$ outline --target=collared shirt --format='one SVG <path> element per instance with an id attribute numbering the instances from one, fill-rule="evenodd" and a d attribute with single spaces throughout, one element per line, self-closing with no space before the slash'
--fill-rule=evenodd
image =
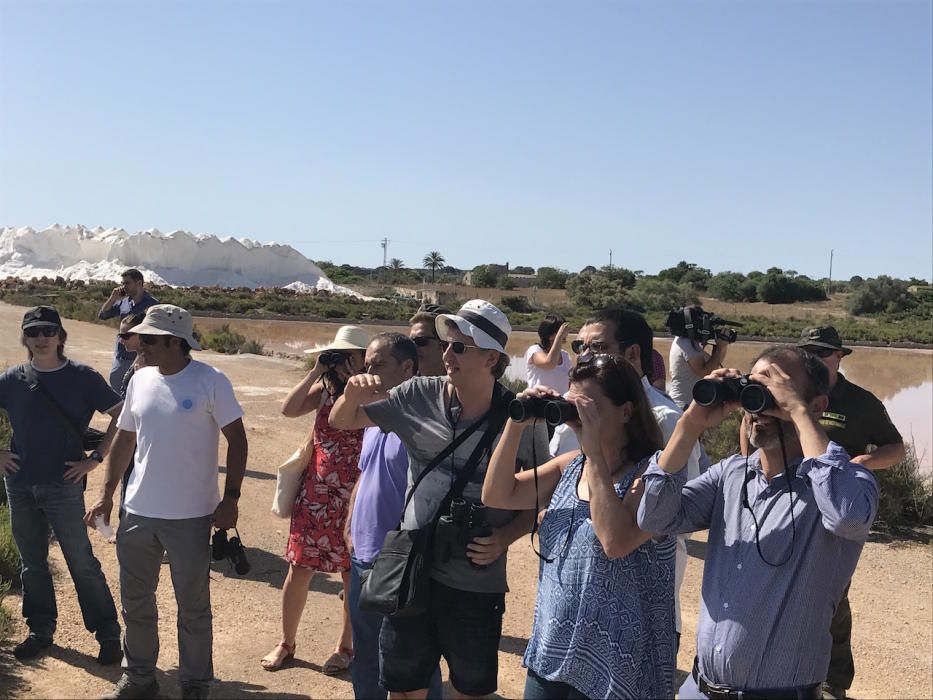
<path id="1" fill-rule="evenodd" d="M 132 299 L 128 297 L 123 298 L 108 309 L 98 314 L 99 319 L 104 320 L 119 316 L 121 319 L 133 313 L 139 313 L 144 311 L 150 307 L 159 303 L 159 301 L 144 290 L 144 294 L 138 303 L 134 303 Z M 115 354 L 116 358 L 122 360 L 132 360 L 136 358 L 136 353 L 127 351 L 122 343 L 118 339 L 116 343 Z"/>
<path id="2" fill-rule="evenodd" d="M 697 634 L 697 649 L 700 671 L 708 681 L 738 689 L 779 688 L 807 685 L 824 681 L 831 649 L 830 621 L 852 575 L 877 510 L 879 490 L 872 472 L 854 463 L 840 446 L 830 441 L 825 455 L 792 463 L 793 522 L 785 475 L 765 479 L 757 452 L 748 457 L 747 499 L 758 521 L 761 550 L 770 563 L 779 563 L 790 554 L 788 562 L 776 568 L 764 562 L 757 551 L 753 516 L 742 506 L 746 458 L 736 454 L 712 466 L 706 473 L 688 482 L 684 468 L 672 475 L 659 468 L 657 453 L 644 474 L 645 491 L 638 513 L 638 524 L 645 531 L 670 534 L 709 529 Z"/>

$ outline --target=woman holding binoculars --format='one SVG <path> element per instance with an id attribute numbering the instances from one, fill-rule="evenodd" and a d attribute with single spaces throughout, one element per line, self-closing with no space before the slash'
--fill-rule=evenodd
<path id="1" fill-rule="evenodd" d="M 674 615 L 674 538 L 657 541 L 637 527 L 636 515 L 643 488 L 639 480 L 649 457 L 662 447 L 662 437 L 636 372 L 622 356 L 591 354 L 582 356 L 570 374 L 568 401 L 575 405 L 579 418 L 567 422 L 578 436 L 582 449 L 552 459 L 534 471 L 515 472 L 514 464 L 521 434 L 528 422 L 509 421 L 490 461 L 481 495 L 486 506 L 513 509 L 548 508 L 540 527 L 541 560 L 533 629 L 523 661 L 528 670 L 524 698 L 608 698 L 671 697 L 675 664 Z M 521 399 L 552 400 L 558 394 L 542 386 L 523 391 Z"/>
<path id="2" fill-rule="evenodd" d="M 314 365 L 303 380 L 291 390 L 282 405 L 283 416 L 294 418 L 316 411 L 310 442 L 309 463 L 293 508 L 285 559 L 290 564 L 283 588 L 282 619 L 283 639 L 260 661 L 264 670 L 275 671 L 294 658 L 298 626 L 307 599 L 309 583 L 315 572 L 340 573 L 343 580 L 343 623 L 339 639 L 334 651 L 321 667 L 325 673 L 332 674 L 347 670 L 352 659 L 352 634 L 347 606 L 350 577 L 350 551 L 343 534 L 351 491 L 359 475 L 358 462 L 362 445 L 363 430 L 339 430 L 329 426 L 328 417 L 333 404 L 341 394 L 349 377 L 363 371 L 365 351 L 369 341 L 368 332 L 357 326 L 342 326 L 330 344 L 308 351 L 316 356 Z"/>

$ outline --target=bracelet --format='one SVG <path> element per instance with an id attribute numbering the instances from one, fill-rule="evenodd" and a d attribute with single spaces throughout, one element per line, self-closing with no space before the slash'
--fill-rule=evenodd
<path id="1" fill-rule="evenodd" d="M 224 497 L 230 497 L 234 499 L 239 499 L 241 495 L 241 490 L 238 488 L 226 488 L 224 492 Z"/>

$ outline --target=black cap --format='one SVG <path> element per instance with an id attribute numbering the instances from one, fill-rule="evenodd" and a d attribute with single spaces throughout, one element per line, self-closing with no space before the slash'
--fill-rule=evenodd
<path id="1" fill-rule="evenodd" d="M 819 326 L 805 329 L 802 333 L 797 345 L 804 348 L 811 347 L 816 347 L 842 351 L 844 355 L 848 355 L 853 351 L 849 348 L 843 347 L 841 339 L 833 326 Z"/>
<path id="2" fill-rule="evenodd" d="M 24 315 L 22 323 L 22 329 L 38 326 L 56 326 L 61 327 L 61 320 L 59 314 L 54 308 L 46 306 L 39 306 L 30 310 Z"/>

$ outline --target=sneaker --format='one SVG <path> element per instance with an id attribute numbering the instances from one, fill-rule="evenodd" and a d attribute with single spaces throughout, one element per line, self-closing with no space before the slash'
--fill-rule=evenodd
<path id="1" fill-rule="evenodd" d="M 142 684 L 134 683 L 127 674 L 123 675 L 113 688 L 110 693 L 103 696 L 102 700 L 136 700 L 154 698 L 158 696 L 159 687 L 157 681 L 154 680 L 147 684 Z"/>
<path id="2" fill-rule="evenodd" d="M 102 665 L 113 665 L 121 662 L 123 658 L 123 652 L 121 644 L 119 640 L 107 640 L 100 643 L 100 650 L 97 659 L 98 663 Z"/>
<path id="3" fill-rule="evenodd" d="M 182 684 L 182 700 L 206 700 L 209 696 L 209 687 L 205 685 L 189 684 Z"/>
<path id="4" fill-rule="evenodd" d="M 14 647 L 13 653 L 16 659 L 20 660 L 24 660 L 36 657 L 45 649 L 52 645 L 52 639 L 39 637 L 31 633 L 24 641 Z"/>

